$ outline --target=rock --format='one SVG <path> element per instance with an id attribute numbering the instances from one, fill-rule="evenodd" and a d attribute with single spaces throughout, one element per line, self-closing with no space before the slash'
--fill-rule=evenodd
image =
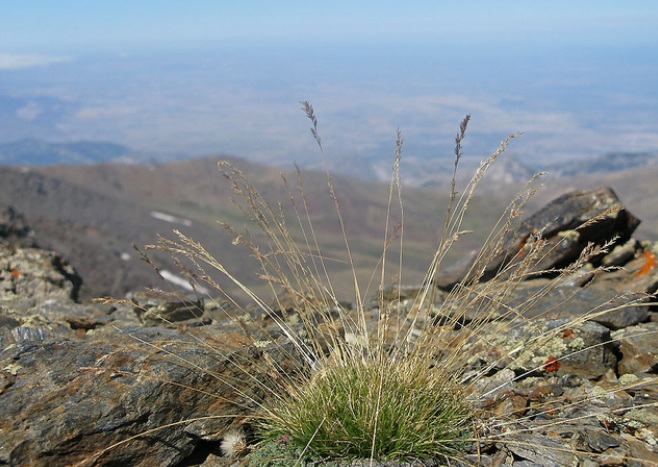
<path id="1" fill-rule="evenodd" d="M 507 446 L 510 451 L 520 458 L 532 463 L 527 465 L 534 465 L 546 467 L 565 467 L 570 466 L 577 467 L 580 463 L 577 455 L 570 451 L 569 445 L 559 438 L 549 436 L 520 434 L 515 436 L 508 442 Z M 517 465 L 516 461 L 513 465 Z"/>
<path id="2" fill-rule="evenodd" d="M 617 331 L 612 334 L 612 338 L 619 342 L 619 351 L 622 356 L 620 361 L 618 370 L 620 375 L 626 374 L 651 373 L 658 371 L 658 323 L 654 322 L 648 322 L 625 328 Z"/>
<path id="3" fill-rule="evenodd" d="M 640 323 L 648 318 L 648 306 L 642 302 L 646 300 L 646 296 L 638 294 L 628 294 L 621 296 L 614 291 L 587 287 L 555 287 L 545 294 L 546 286 L 535 286 L 530 282 L 521 285 L 515 289 L 506 305 L 519 310 L 521 316 L 531 319 L 539 317 L 560 319 L 567 318 L 572 320 L 583 317 L 612 329 L 618 329 Z M 531 307 L 522 307 L 528 303 L 532 303 Z"/>
<path id="4" fill-rule="evenodd" d="M 592 452 L 599 453 L 603 452 L 610 448 L 615 448 L 620 446 L 620 441 L 617 439 L 609 435 L 602 429 L 588 429 L 583 432 L 586 439 L 586 443 L 588 447 Z"/>
<path id="5" fill-rule="evenodd" d="M 0 465 L 179 465 L 200 446 L 205 449 L 221 438 L 226 430 L 255 408 L 255 404 L 266 392 L 266 380 L 259 375 L 272 370 L 263 353 L 248 347 L 239 347 L 229 354 L 211 350 L 195 336 L 161 328 L 130 329 L 130 337 L 115 333 L 111 339 L 87 341 L 66 341 L 26 342 L 5 348 L 0 354 L 0 367 L 4 382 L 0 388 L 0 403 L 3 413 L 0 428 Z"/>
<path id="6" fill-rule="evenodd" d="M 646 241 L 644 245 L 640 244 L 633 255 L 626 263 L 618 264 L 618 266 L 624 266 L 619 269 L 608 273 L 599 273 L 594 278 L 592 286 L 598 288 L 614 291 L 619 294 L 632 292 L 637 293 L 654 294 L 658 289 L 658 270 L 656 267 L 656 251 L 658 251 L 658 246 L 653 244 L 647 244 Z"/>
<path id="7" fill-rule="evenodd" d="M 0 246 L 0 300 L 33 298 L 40 304 L 52 299 L 76 300 L 82 281 L 73 267 L 60 256 L 53 252 L 34 248 L 22 248 L 5 244 Z"/>
<path id="8" fill-rule="evenodd" d="M 629 241 L 623 244 L 619 244 L 614 247 L 610 253 L 603 257 L 601 262 L 603 266 L 608 267 L 623 266 L 635 258 L 637 252 L 640 248 L 636 239 L 630 239 Z"/>
<path id="9" fill-rule="evenodd" d="M 625 243 L 641 222 L 623 206 L 612 189 L 605 187 L 590 191 L 575 191 L 561 196 L 548 204 L 522 223 L 519 228 L 506 236 L 502 246 L 502 251 L 493 260 L 482 266 L 484 272 L 481 281 L 490 280 L 506 264 L 516 258 L 532 236 L 539 232 L 543 239 L 547 241 L 546 254 L 534 270 L 539 271 L 563 267 L 574 261 L 589 243 L 600 245 L 613 240 L 616 244 Z M 439 275 L 437 285 L 443 289 L 450 289 L 467 278 L 467 274 L 473 263 L 473 259 L 446 270 Z"/>
<path id="10" fill-rule="evenodd" d="M 6 242 L 0 242 L 0 316 L 5 317 L 5 326 L 0 326 L 0 348 L 25 341 L 39 341 L 51 338 L 75 338 L 77 334 L 110 323 L 113 319 L 95 306 L 75 303 L 82 280 L 71 265 L 54 252 L 33 247 L 22 247 Z"/>
<path id="11" fill-rule="evenodd" d="M 204 319 L 204 307 L 203 300 L 197 296 L 190 294 L 183 296 L 179 294 L 164 293 L 160 291 L 142 291 L 131 295 L 130 299 L 134 304 L 134 311 L 139 318 L 145 325 L 163 326 L 169 326 L 175 323 L 183 323 L 195 325 L 210 324 L 210 319 Z"/>
<path id="12" fill-rule="evenodd" d="M 483 285 L 476 287 L 477 291 L 467 299 L 474 305 L 464 312 L 461 303 L 457 303 L 456 307 L 446 306 L 439 309 L 446 318 L 456 314 L 463 315 L 464 322 L 480 322 L 484 319 L 491 320 L 510 320 L 520 317 L 528 319 L 543 318 L 557 319 L 561 318 L 586 319 L 599 323 L 611 329 L 617 329 L 637 324 L 648 319 L 647 295 L 630 293 L 621 295 L 613 290 L 609 290 L 597 287 L 560 286 L 544 280 L 533 280 L 518 284 L 513 290 L 501 290 L 502 298 L 497 295 L 495 290 Z"/>
<path id="13" fill-rule="evenodd" d="M 647 447 L 645 443 L 639 441 L 634 439 L 630 439 L 626 441 L 629 447 L 628 466 L 631 467 L 641 467 L 658 465 L 658 454 Z"/>
<path id="14" fill-rule="evenodd" d="M 463 349 L 473 355 L 468 361 L 476 368 L 505 368 L 516 373 L 516 379 L 538 373 L 549 373 L 561 370 L 592 377 L 600 377 L 609 369 L 615 367 L 617 360 L 608 329 L 594 322 L 573 323 L 567 319 L 548 320 L 544 319 L 536 319 L 532 321 L 518 320 L 507 323 L 501 322 L 485 326 L 471 339 L 475 341 L 472 345 L 468 345 Z"/>

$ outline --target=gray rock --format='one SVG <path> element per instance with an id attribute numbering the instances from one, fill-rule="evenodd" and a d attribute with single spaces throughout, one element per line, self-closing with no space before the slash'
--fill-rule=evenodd
<path id="1" fill-rule="evenodd" d="M 503 322 L 491 324 L 482 328 L 473 339 L 474 343 L 464 348 L 472 357 L 468 360 L 479 372 L 484 368 L 505 368 L 516 373 L 515 379 L 539 373 L 554 372 L 559 370 L 592 377 L 599 377 L 610 369 L 615 367 L 617 362 L 609 330 L 603 326 L 592 322 L 573 323 L 567 319 L 552 320 L 536 319 L 532 321 L 517 320 L 507 323 Z"/>
<path id="2" fill-rule="evenodd" d="M 523 460 L 545 467 L 566 467 L 570 466 L 577 467 L 579 464 L 579 459 L 577 455 L 571 451 L 569 445 L 559 438 L 541 435 L 519 434 L 506 441 L 508 449 Z M 517 465 L 516 461 L 513 465 Z"/>
<path id="3" fill-rule="evenodd" d="M 631 239 L 624 244 L 620 244 L 614 247 L 611 252 L 606 255 L 602 258 L 601 264 L 606 267 L 611 267 L 622 266 L 626 264 L 634 258 L 636 253 L 639 248 L 638 242 L 634 239 Z"/>
<path id="4" fill-rule="evenodd" d="M 520 227 L 507 235 L 502 246 L 502 252 L 493 260 L 476 268 L 485 271 L 481 280 L 489 280 L 500 271 L 502 267 L 515 259 L 530 237 L 536 232 L 540 232 L 543 239 L 547 241 L 546 254 L 534 270 L 538 272 L 563 267 L 574 261 L 589 243 L 601 245 L 614 239 L 616 243 L 623 243 L 627 241 L 640 222 L 635 216 L 625 209 L 612 189 L 604 187 L 591 191 L 575 191 L 561 196 L 548 204 L 523 222 Z M 450 289 L 460 282 L 470 280 L 466 276 L 473 263 L 472 259 L 442 271 L 436 284 L 442 289 Z"/>
<path id="5" fill-rule="evenodd" d="M 6 244 L 0 244 L 0 298 L 5 299 L 15 297 L 34 298 L 39 304 L 53 299 L 70 300 L 76 300 L 82 280 L 77 274 L 73 267 L 60 256 L 53 252 L 34 248 L 22 248 Z"/>
<path id="6" fill-rule="evenodd" d="M 632 292 L 637 293 L 654 294 L 658 289 L 658 273 L 656 255 L 656 251 L 658 251 L 658 246 L 646 242 L 642 242 L 645 243 L 638 248 L 633 256 L 627 262 L 620 265 L 622 267 L 614 271 L 597 274 L 594 278 L 592 286 L 621 294 Z"/>
<path id="7" fill-rule="evenodd" d="M 196 324 L 209 324 L 209 321 L 203 322 L 203 316 L 205 311 L 202 299 L 195 295 L 165 294 L 167 293 L 156 291 L 143 291 L 131 295 L 131 300 L 134 304 L 134 311 L 139 318 L 145 325 L 168 326 L 176 323 L 196 321 Z"/>
<path id="8" fill-rule="evenodd" d="M 654 322 L 649 322 L 625 328 L 617 331 L 612 334 L 612 338 L 619 342 L 619 351 L 622 356 L 620 361 L 618 370 L 620 375 L 627 374 L 646 373 L 658 371 L 658 323 Z"/>
<path id="9" fill-rule="evenodd" d="M 544 280 L 535 280 L 521 283 L 512 291 L 503 291 L 502 297 L 497 296 L 494 291 L 478 298 L 474 293 L 469 299 L 473 304 L 465 313 L 463 317 L 467 322 L 481 322 L 483 318 L 512 320 L 521 317 L 528 319 L 553 319 L 568 318 L 572 320 L 581 318 L 599 323 L 611 329 L 617 329 L 637 324 L 648 319 L 648 310 L 647 295 L 631 293 L 621 295 L 616 291 L 595 287 L 556 286 Z M 456 312 L 461 314 L 460 304 L 456 304 L 456 311 L 451 310 L 450 306 L 444 306 L 440 311 L 449 317 Z M 484 285 L 477 287 L 484 289 Z"/>
<path id="10" fill-rule="evenodd" d="M 617 439 L 609 435 L 603 429 L 592 430 L 594 429 L 589 429 L 584 432 L 586 439 L 586 443 L 589 449 L 590 450 L 596 453 L 600 453 L 610 448 L 614 448 L 620 446 L 620 441 Z"/>
<path id="11" fill-rule="evenodd" d="M 0 373 L 3 377 L 0 398 L 3 416 L 0 420 L 0 464 L 21 465 L 176 465 L 193 454 L 201 440 L 190 427 L 195 419 L 206 417 L 203 430 L 205 438 L 216 439 L 241 417 L 255 409 L 253 400 L 259 400 L 266 384 L 260 375 L 273 368 L 248 346 L 227 354 L 213 351 L 188 334 L 160 328 L 129 331 L 131 336 L 114 335 L 112 340 L 77 342 L 64 340 L 17 344 L 0 351 Z"/>

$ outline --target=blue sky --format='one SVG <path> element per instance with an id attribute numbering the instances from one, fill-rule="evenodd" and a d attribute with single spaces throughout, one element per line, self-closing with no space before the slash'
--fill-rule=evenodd
<path id="1" fill-rule="evenodd" d="M 106 140 L 127 145 L 141 151 L 191 156 L 226 153 L 264 162 L 285 163 L 318 160 L 299 101 L 311 100 L 319 117 L 324 143 L 338 166 L 354 165 L 387 175 L 396 128 L 403 130 L 407 160 L 432 164 L 440 157 L 450 157 L 454 134 L 465 113 L 473 116 L 465 149 L 473 161 L 483 159 L 508 133 L 525 132 L 509 151 L 535 169 L 543 163 L 599 155 L 613 151 L 658 151 L 658 1 L 415 1 L 321 2 L 299 1 L 104 1 L 0 1 L 0 143 L 30 137 L 55 141 Z"/>
<path id="2" fill-rule="evenodd" d="M 645 43 L 658 41 L 658 6 L 654 0 L 620 2 L 616 1 L 421 1 L 404 2 L 387 0 L 359 2 L 349 1 L 316 2 L 304 1 L 176 1 L 166 0 L 150 1 L 26 0 L 1 2 L 0 43 L 5 52 L 30 52 L 82 50 L 97 47 L 152 47 L 213 42 L 312 41 L 358 42 L 363 41 L 394 41 L 505 42 L 522 40 L 535 42 Z"/>

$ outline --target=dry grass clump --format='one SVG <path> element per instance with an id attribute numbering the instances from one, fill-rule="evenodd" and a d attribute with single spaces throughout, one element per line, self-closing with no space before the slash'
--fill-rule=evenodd
<path id="1" fill-rule="evenodd" d="M 161 239 L 155 247 L 174 255 L 192 283 L 203 282 L 226 296 L 239 311 L 232 315 L 243 327 L 247 344 L 263 350 L 276 346 L 278 358 L 270 358 L 271 369 L 265 382 L 262 375 L 245 374 L 245 384 L 262 386 L 263 397 L 251 418 L 260 442 L 290 446 L 300 464 L 305 458 L 387 460 L 457 458 L 460 451 L 488 436 L 502 439 L 514 431 L 506 421 L 488 417 L 480 403 L 499 388 L 475 389 L 477 380 L 492 370 L 515 362 L 491 361 L 480 367 L 469 362 L 477 348 L 487 347 L 490 334 L 481 331 L 495 321 L 504 334 L 522 322 L 523 311 L 555 287 L 560 278 L 575 274 L 589 259 L 605 250 L 609 245 L 588 247 L 576 262 L 564 269 L 550 272 L 557 277 L 525 303 L 513 308 L 506 306 L 507 300 L 523 280 L 539 275 L 536 268 L 548 252 L 540 231 L 524 241 L 523 254 L 509 257 L 485 283 L 488 264 L 504 255 L 526 202 L 537 189 L 535 176 L 511 202 L 475 259 L 466 278 L 446 296 L 439 299 L 436 282 L 447 252 L 464 234 L 463 217 L 486 170 L 517 135 L 509 136 L 479 167 L 466 187 L 459 192 L 455 182 L 469 119 L 468 115 L 462 122 L 455 141 L 455 174 L 441 239 L 430 261 L 424 283 L 411 298 L 404 296 L 401 287 L 386 288 L 393 274 L 401 284 L 403 256 L 390 260 L 387 255 L 392 245 L 404 246 L 404 217 L 399 170 L 403 141 L 398 132 L 388 203 L 388 212 L 379 267 L 365 288 L 353 273 L 354 299 L 351 307 L 339 302 L 325 263 L 336 258 L 324 258 L 312 221 L 300 171 L 296 189 L 284 179 L 295 218 L 286 220 L 283 207 L 263 197 L 242 172 L 226 163 L 219 166 L 233 187 L 236 203 L 249 214 L 260 232 L 254 235 L 223 223 L 234 235 L 234 243 L 248 248 L 261 264 L 260 277 L 271 287 L 273 301 L 256 295 L 198 243 L 177 231 L 178 240 Z M 337 192 L 327 169 L 327 184 L 345 246 L 345 260 L 356 271 Z M 212 268 L 246 295 L 261 314 L 255 318 L 207 272 Z M 522 347 L 508 353 L 518 362 L 529 352 L 544 346 L 565 329 L 557 327 L 548 332 L 543 331 Z M 313 106 L 304 101 L 302 108 L 311 122 L 311 132 L 325 160 Z M 292 238 L 288 222 L 295 222 L 303 238 Z M 527 373 L 543 371 L 544 363 L 527 368 Z M 183 266 L 184 260 L 191 261 L 194 267 Z"/>

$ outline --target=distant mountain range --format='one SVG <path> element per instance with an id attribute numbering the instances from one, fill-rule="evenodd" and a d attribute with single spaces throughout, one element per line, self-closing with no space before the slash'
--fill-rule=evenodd
<path id="1" fill-rule="evenodd" d="M 57 143 L 31 138 L 28 138 L 7 143 L 0 143 L 0 164 L 15 165 L 43 165 L 66 164 L 82 164 L 112 162 L 126 163 L 130 164 L 162 162 L 173 159 L 172 155 L 147 154 L 117 143 L 101 141 L 84 141 Z"/>
<path id="2" fill-rule="evenodd" d="M 52 143 L 37 139 L 24 139 L 19 141 L 7 143 L 0 143 L 0 164 L 20 165 L 86 164 L 91 163 L 114 162 L 138 164 L 172 161 L 172 156 L 145 154 L 120 144 L 98 141 L 85 141 L 62 143 Z M 532 167 L 513 156 L 505 154 L 497 160 L 490 170 L 489 177 L 497 185 L 514 185 L 524 182 L 537 171 L 546 171 L 551 178 L 558 177 L 608 173 L 642 167 L 658 166 L 658 152 L 613 152 L 595 158 L 577 159 L 568 163 Z M 452 175 L 452 165 L 411 158 L 404 158 L 402 169 L 403 179 L 408 186 L 430 187 L 435 186 L 447 186 Z M 342 160 L 334 172 L 340 172 L 364 179 L 384 181 L 390 179 L 390 163 L 378 161 L 358 161 Z M 466 167 L 468 173 L 474 167 Z"/>
<path id="3" fill-rule="evenodd" d="M 651 167 L 658 166 L 658 152 L 613 152 L 600 156 L 591 158 L 575 160 L 567 164 L 551 165 L 542 169 L 547 171 L 553 176 L 573 176 L 581 174 L 610 173 L 642 167 Z"/>
<path id="4" fill-rule="evenodd" d="M 39 165 L 62 164 L 76 164 L 114 161 L 122 159 L 127 160 L 134 160 L 136 154 L 128 147 L 118 144 L 108 142 L 86 141 L 66 143 L 51 143 L 36 139 L 24 139 L 15 142 L 0 144 L 0 163 L 15 165 Z"/>

